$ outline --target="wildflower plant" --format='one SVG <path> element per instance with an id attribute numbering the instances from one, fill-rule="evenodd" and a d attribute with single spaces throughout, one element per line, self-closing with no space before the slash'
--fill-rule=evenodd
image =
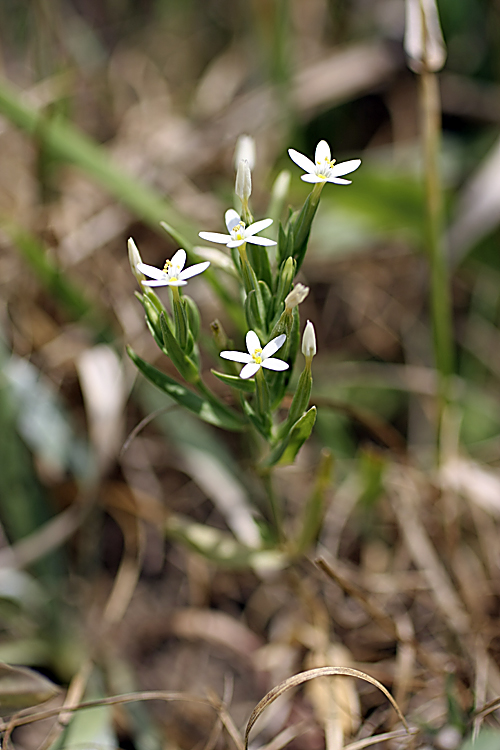
<path id="1" fill-rule="evenodd" d="M 182 246 L 161 269 L 144 263 L 133 240 L 129 239 L 129 258 L 132 270 L 141 288 L 141 293 L 137 295 L 145 310 L 147 325 L 157 344 L 177 369 L 180 379 L 172 378 L 143 360 L 130 349 L 129 354 L 145 377 L 202 420 L 227 430 L 253 434 L 248 446 L 252 450 L 256 469 L 268 494 L 276 527 L 280 526 L 280 512 L 276 507 L 271 472 L 274 466 L 293 463 L 300 448 L 311 434 L 316 418 L 316 407 L 309 405 L 312 386 L 312 361 L 317 349 L 313 323 L 308 320 L 302 336 L 299 309 L 310 289 L 295 279 L 304 260 L 312 224 L 325 183 L 350 184 L 342 177 L 358 168 L 360 159 L 336 164 L 325 141 L 318 143 L 314 161 L 292 149 L 288 150 L 291 159 L 306 172 L 301 179 L 312 184 L 312 189 L 299 211 L 289 211 L 288 220 L 273 227 L 273 218 L 254 219 L 250 206 L 255 149 L 252 139 L 245 137 L 238 144 L 235 163 L 236 176 L 235 191 L 237 206 L 224 212 L 227 232 L 200 231 L 201 240 L 225 246 L 232 262 L 232 276 L 238 278 L 239 290 L 221 280 L 221 274 L 227 273 L 227 263 L 214 270 L 209 261 L 199 262 L 204 248 L 195 248 L 171 226 L 162 225 Z M 212 324 L 212 354 L 220 355 L 218 366 L 211 371 L 220 385 L 204 372 L 200 355 L 200 315 L 196 304 L 186 293 L 187 282 L 200 273 L 215 290 L 236 326 L 235 336 L 246 344 L 246 352 L 232 345 L 218 320 Z M 272 207 L 284 202 L 283 188 L 290 179 L 282 172 L 273 191 Z M 155 290 L 163 285 L 169 288 L 170 304 L 165 305 Z M 296 360 L 302 350 L 304 362 L 297 380 L 292 380 Z M 283 528 L 276 528 L 277 538 L 283 538 Z M 213 259 L 218 255 L 211 249 L 206 256 Z M 227 393 L 221 397 L 221 383 L 227 387 Z M 274 230 L 274 239 L 265 235 Z"/>

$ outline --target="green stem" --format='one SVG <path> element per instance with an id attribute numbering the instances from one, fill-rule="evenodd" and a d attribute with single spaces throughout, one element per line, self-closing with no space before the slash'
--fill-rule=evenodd
<path id="1" fill-rule="evenodd" d="M 431 291 L 430 295 L 435 361 L 439 379 L 438 398 L 438 437 L 440 432 L 443 413 L 450 394 L 450 377 L 453 371 L 454 352 L 452 326 L 452 310 L 450 288 L 443 245 L 443 206 L 439 167 L 441 120 L 440 98 L 437 78 L 434 73 L 424 71 L 420 77 L 420 101 L 422 116 L 425 177 L 427 235 L 431 282 Z"/>

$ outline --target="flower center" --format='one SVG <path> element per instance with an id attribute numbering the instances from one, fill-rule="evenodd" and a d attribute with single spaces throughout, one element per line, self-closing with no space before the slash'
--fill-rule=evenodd
<path id="1" fill-rule="evenodd" d="M 330 176 L 331 170 L 336 162 L 336 159 L 329 160 L 325 158 L 322 162 L 318 161 L 316 162 L 317 166 L 316 170 L 317 176 L 321 177 L 326 178 Z"/>
<path id="2" fill-rule="evenodd" d="M 256 348 L 252 354 L 252 358 L 255 364 L 262 364 L 262 349 L 260 348 Z"/>
<path id="3" fill-rule="evenodd" d="M 231 235 L 233 239 L 237 240 L 241 240 L 245 239 L 245 223 L 241 222 L 235 226 L 231 231 Z"/>

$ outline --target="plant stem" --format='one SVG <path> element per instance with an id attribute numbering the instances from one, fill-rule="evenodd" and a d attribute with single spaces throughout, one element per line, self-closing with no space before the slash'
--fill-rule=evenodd
<path id="1" fill-rule="evenodd" d="M 438 416 L 437 420 L 438 444 L 443 413 L 450 395 L 450 377 L 453 371 L 454 354 L 453 349 L 452 314 L 450 287 L 443 244 L 443 213 L 442 192 L 439 171 L 441 120 L 440 98 L 437 77 L 433 72 L 423 71 L 420 77 L 420 101 L 422 120 L 425 179 L 427 236 L 431 283 L 430 297 L 435 361 L 439 381 L 438 388 Z"/>

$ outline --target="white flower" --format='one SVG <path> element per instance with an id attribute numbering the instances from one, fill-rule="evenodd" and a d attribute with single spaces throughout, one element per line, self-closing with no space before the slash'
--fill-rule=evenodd
<path id="1" fill-rule="evenodd" d="M 313 325 L 311 321 L 307 321 L 304 331 L 303 335 L 302 344 L 302 353 L 306 358 L 311 359 L 315 356 L 317 350 L 316 347 L 316 341 L 315 330 Z"/>
<path id="2" fill-rule="evenodd" d="M 262 348 L 260 341 L 256 333 L 251 329 L 246 336 L 246 342 L 248 353 L 233 351 L 224 351 L 219 354 L 222 358 L 241 363 L 245 365 L 240 372 L 240 378 L 247 379 L 253 377 L 261 367 L 275 371 L 284 371 L 290 367 L 286 362 L 271 356 L 285 343 L 286 335 L 282 334 L 272 340 Z"/>
<path id="3" fill-rule="evenodd" d="M 137 269 L 154 280 L 141 281 L 143 285 L 151 287 L 164 286 L 183 286 L 187 284 L 187 279 L 199 274 L 206 270 L 211 265 L 209 261 L 194 265 L 184 270 L 183 271 L 186 260 L 186 253 L 184 249 L 179 249 L 170 260 L 166 260 L 163 270 L 157 268 L 143 263 L 137 263 Z"/>
<path id="4" fill-rule="evenodd" d="M 356 170 L 361 164 L 361 160 L 357 159 L 335 164 L 335 160 L 331 158 L 330 146 L 323 140 L 318 143 L 315 153 L 315 162 L 312 162 L 309 158 L 293 149 L 288 149 L 289 156 L 298 166 L 305 170 L 306 174 L 301 176 L 301 180 L 311 183 L 331 182 L 337 184 L 351 184 L 351 181 L 339 178 L 342 176 L 350 173 Z"/>
<path id="5" fill-rule="evenodd" d="M 250 224 L 247 228 L 238 214 L 234 209 L 228 209 L 225 214 L 225 221 L 229 234 L 224 234 L 209 232 L 200 232 L 199 236 L 203 239 L 223 244 L 230 248 L 234 248 L 238 247 L 246 242 L 259 245 L 266 246 L 277 245 L 275 241 L 266 238 L 254 236 L 259 232 L 270 226 L 274 221 L 269 218 Z"/>

